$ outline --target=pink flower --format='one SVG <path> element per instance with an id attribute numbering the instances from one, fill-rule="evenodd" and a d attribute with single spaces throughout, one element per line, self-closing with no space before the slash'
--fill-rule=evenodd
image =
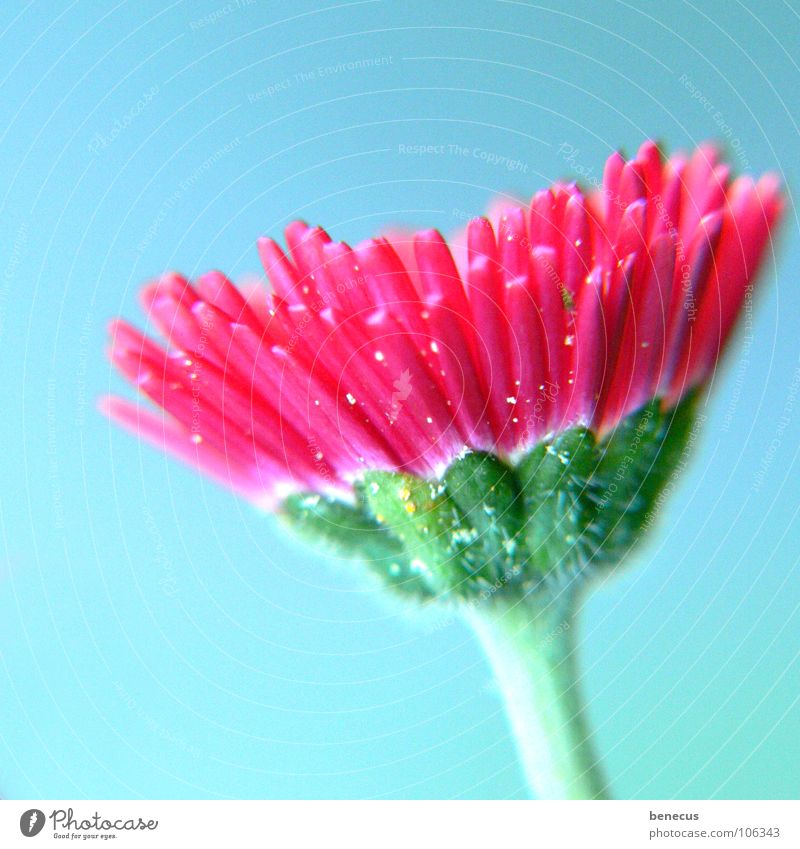
<path id="1" fill-rule="evenodd" d="M 529 206 L 507 203 L 491 218 L 473 219 L 452 249 L 436 230 L 366 241 L 353 249 L 298 221 L 286 228 L 287 256 L 272 239 L 260 239 L 259 252 L 273 291 L 258 286 L 241 293 L 221 272 L 209 272 L 192 284 L 179 274 L 168 274 L 143 289 L 142 300 L 151 320 L 168 342 L 164 348 L 121 320 L 111 324 L 112 362 L 160 411 L 155 413 L 117 397 L 105 400 L 103 409 L 115 421 L 266 507 L 296 490 L 348 495 L 355 480 L 369 469 L 406 471 L 428 479 L 438 475 L 466 448 L 490 451 L 512 460 L 544 437 L 581 424 L 601 435 L 654 397 L 671 406 L 710 377 L 746 297 L 782 206 L 778 181 L 773 175 L 732 180 L 716 146 L 702 145 L 688 159 L 678 154 L 664 163 L 655 144 L 646 142 L 630 162 L 615 153 L 607 160 L 602 185 L 586 193 L 574 184 L 559 183 L 535 194 Z"/>

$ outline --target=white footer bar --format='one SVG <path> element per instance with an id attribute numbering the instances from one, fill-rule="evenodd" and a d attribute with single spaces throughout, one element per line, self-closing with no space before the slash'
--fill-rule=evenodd
<path id="1" fill-rule="evenodd" d="M 627 801 L 603 802 L 396 801 L 10 801 L 0 801 L 0 846 L 104 845 L 132 847 L 222 846 L 228 849 L 239 847 L 296 847 L 364 849 L 423 849 L 454 846 L 460 849 L 508 849 L 538 847 L 638 849 L 653 847 L 800 847 L 800 803 L 783 801 Z"/>

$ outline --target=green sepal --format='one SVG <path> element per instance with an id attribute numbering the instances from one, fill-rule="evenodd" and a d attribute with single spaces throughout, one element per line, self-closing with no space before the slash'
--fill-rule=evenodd
<path id="1" fill-rule="evenodd" d="M 517 576 L 520 533 L 524 521 L 523 507 L 516 475 L 513 470 L 494 455 L 476 451 L 456 460 L 448 467 L 442 482 L 458 513 L 461 536 L 467 544 L 464 555 L 472 574 L 494 586 L 497 582 L 505 583 Z"/>
<path id="2" fill-rule="evenodd" d="M 541 442 L 511 464 L 489 453 L 467 452 L 453 461 L 439 480 L 426 480 L 404 473 L 376 471 L 366 473 L 356 487 L 353 505 L 315 495 L 294 495 L 284 503 L 282 514 L 289 524 L 308 537 L 327 543 L 341 554 L 366 561 L 371 570 L 396 590 L 419 597 L 477 598 L 500 591 L 525 594 L 562 579 L 621 563 L 654 522 L 667 483 L 682 467 L 694 420 L 695 398 L 693 394 L 665 412 L 656 400 L 627 417 L 608 435 L 599 440 L 592 431 L 578 426 Z"/>
<path id="3" fill-rule="evenodd" d="M 669 480 L 682 470 L 681 458 L 685 452 L 695 419 L 696 397 L 693 393 L 679 405 L 665 412 L 661 410 L 657 402 L 652 402 L 624 419 L 601 444 L 602 459 L 597 472 L 597 500 L 596 523 L 593 532 L 596 563 L 617 564 L 642 539 L 655 520 L 660 503 L 659 498 Z"/>
<path id="4" fill-rule="evenodd" d="M 420 577 L 434 593 L 454 591 L 470 576 L 462 556 L 466 544 L 459 533 L 459 517 L 454 504 L 448 496 L 442 483 L 427 481 L 408 474 L 374 471 L 365 474 L 359 493 L 371 514 L 390 534 L 402 543 L 411 573 Z"/>
<path id="5" fill-rule="evenodd" d="M 517 466 L 517 473 L 523 493 L 523 502 L 526 519 L 525 538 L 529 558 L 527 571 L 533 576 L 544 576 L 554 569 L 572 570 L 587 562 L 593 549 L 590 538 L 592 523 L 594 519 L 597 483 L 594 477 L 599 461 L 596 439 L 592 431 L 578 427 L 569 430 L 549 441 L 541 443 L 520 460 Z"/>
<path id="6" fill-rule="evenodd" d="M 301 537 L 325 547 L 341 556 L 363 561 L 383 581 L 394 589 L 417 596 L 424 596 L 430 593 L 421 577 L 411 572 L 404 545 L 375 519 L 361 501 L 354 504 L 316 494 L 296 494 L 290 496 L 283 502 L 279 515 L 288 526 Z"/>

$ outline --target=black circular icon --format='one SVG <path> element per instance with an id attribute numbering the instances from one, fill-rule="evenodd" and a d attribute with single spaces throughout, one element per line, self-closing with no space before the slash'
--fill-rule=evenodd
<path id="1" fill-rule="evenodd" d="M 43 828 L 45 823 L 45 815 L 41 810 L 33 808 L 26 811 L 20 816 L 20 829 L 22 834 L 28 837 L 32 837 L 38 835 Z"/>

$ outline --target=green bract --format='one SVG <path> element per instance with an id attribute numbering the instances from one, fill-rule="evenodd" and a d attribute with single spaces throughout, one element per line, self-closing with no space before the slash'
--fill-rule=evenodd
<path id="1" fill-rule="evenodd" d="M 655 400 L 629 416 L 601 441 L 587 428 L 575 427 L 542 442 L 510 464 L 489 453 L 469 452 L 453 461 L 440 480 L 425 480 L 403 473 L 376 471 L 366 473 L 356 488 L 354 505 L 315 494 L 296 494 L 283 503 L 282 516 L 299 534 L 331 546 L 340 554 L 363 560 L 384 582 L 400 592 L 423 599 L 438 597 L 468 599 L 495 592 L 526 594 L 547 588 L 555 582 L 619 564 L 651 525 L 670 477 L 680 470 L 694 419 L 695 397 L 691 395 L 667 411 Z"/>

